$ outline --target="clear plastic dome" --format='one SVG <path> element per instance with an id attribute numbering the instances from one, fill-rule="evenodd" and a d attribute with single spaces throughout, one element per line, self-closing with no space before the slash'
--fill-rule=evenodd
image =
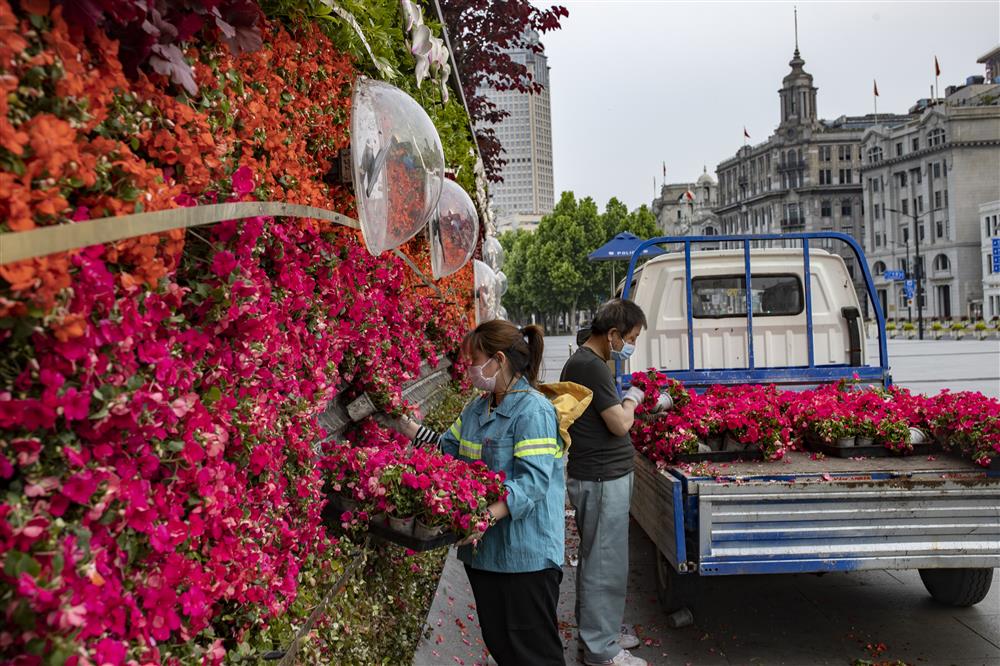
<path id="1" fill-rule="evenodd" d="M 474 251 L 478 237 L 479 219 L 472 199 L 459 184 L 446 178 L 436 212 L 431 218 L 429 226 L 431 263 L 433 278 L 439 279 L 457 271 L 469 260 Z"/>
<path id="2" fill-rule="evenodd" d="M 499 307 L 499 298 L 496 291 L 496 277 L 493 269 L 483 261 L 474 260 L 474 281 L 476 316 L 477 324 L 496 319 Z"/>
<path id="3" fill-rule="evenodd" d="M 508 279 L 503 271 L 498 271 L 495 276 L 496 288 L 498 299 L 505 295 L 508 289 Z"/>
<path id="4" fill-rule="evenodd" d="M 362 78 L 356 83 L 352 103 L 351 137 L 351 157 L 357 210 L 366 246 L 371 254 L 376 255 L 399 246 L 417 234 L 426 223 L 438 204 L 444 180 L 444 157 L 441 141 L 436 129 L 425 111 L 414 99 L 398 88 L 383 82 Z"/>
<path id="5" fill-rule="evenodd" d="M 495 272 L 501 269 L 505 259 L 505 251 L 496 236 L 490 235 L 485 238 L 482 251 L 483 259 Z"/>
<path id="6" fill-rule="evenodd" d="M 503 320 L 509 320 L 509 315 L 507 310 L 504 306 L 500 305 L 498 309 L 496 318 Z"/>

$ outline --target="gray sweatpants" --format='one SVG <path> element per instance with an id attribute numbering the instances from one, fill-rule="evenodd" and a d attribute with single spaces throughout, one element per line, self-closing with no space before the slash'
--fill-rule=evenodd
<path id="1" fill-rule="evenodd" d="M 587 481 L 569 478 L 567 482 L 568 495 L 576 513 L 575 518 L 580 538 L 579 557 L 576 581 L 576 600 L 575 613 L 580 639 L 588 660 L 601 661 L 613 658 L 619 651 L 618 639 L 625 608 L 629 552 L 628 542 L 629 526 L 629 508 L 635 474 L 631 473 L 609 481 Z"/>

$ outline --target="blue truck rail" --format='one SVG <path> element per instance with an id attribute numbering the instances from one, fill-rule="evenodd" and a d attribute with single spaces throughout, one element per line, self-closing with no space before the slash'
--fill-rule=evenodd
<path id="1" fill-rule="evenodd" d="M 889 386 L 891 382 L 886 340 L 885 321 L 863 250 L 853 237 L 839 232 L 804 232 L 804 233 L 709 236 L 656 237 L 645 241 L 634 250 L 625 277 L 621 298 L 629 297 L 638 260 L 646 249 L 652 246 L 683 246 L 685 270 L 688 370 L 665 368 L 673 378 L 697 388 L 718 384 L 747 383 L 778 383 L 817 384 L 852 378 L 856 375 L 861 382 Z M 851 249 L 863 274 L 868 300 L 872 306 L 878 328 L 879 366 L 866 365 L 864 358 L 859 365 L 840 364 L 816 365 L 814 349 L 810 241 L 841 241 Z M 695 367 L 694 330 L 692 303 L 692 249 L 696 244 L 733 243 L 743 245 L 747 335 L 747 366 L 742 368 L 700 369 Z M 751 282 L 751 255 L 752 243 L 801 242 L 807 341 L 807 366 L 797 366 L 759 368 L 755 366 Z M 628 386 L 628 377 L 622 377 L 620 364 L 616 362 L 616 377 L 620 386 Z"/>

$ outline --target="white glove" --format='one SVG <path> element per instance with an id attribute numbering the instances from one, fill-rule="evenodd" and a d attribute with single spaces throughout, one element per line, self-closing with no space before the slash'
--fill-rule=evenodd
<path id="1" fill-rule="evenodd" d="M 645 395 L 643 391 L 632 385 L 625 393 L 622 400 L 630 400 L 635 401 L 636 405 L 640 404 L 643 400 Z"/>
<path id="2" fill-rule="evenodd" d="M 651 411 L 654 413 L 670 410 L 674 405 L 673 399 L 669 393 L 665 392 L 659 394 L 654 406 Z"/>

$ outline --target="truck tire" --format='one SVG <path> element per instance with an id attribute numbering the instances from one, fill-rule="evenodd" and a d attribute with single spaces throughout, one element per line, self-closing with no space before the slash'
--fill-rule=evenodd
<path id="1" fill-rule="evenodd" d="M 681 574 L 676 571 L 673 566 L 662 554 L 656 545 L 652 544 L 654 553 L 657 598 L 662 609 L 665 613 L 669 614 L 687 606 L 694 597 L 694 591 L 696 584 L 696 574 Z"/>
<path id="2" fill-rule="evenodd" d="M 935 601 L 947 605 L 958 607 L 967 607 L 978 603 L 986 597 L 990 589 L 993 576 L 993 568 L 955 568 L 953 569 L 919 569 L 919 575 L 925 587 Z"/>

